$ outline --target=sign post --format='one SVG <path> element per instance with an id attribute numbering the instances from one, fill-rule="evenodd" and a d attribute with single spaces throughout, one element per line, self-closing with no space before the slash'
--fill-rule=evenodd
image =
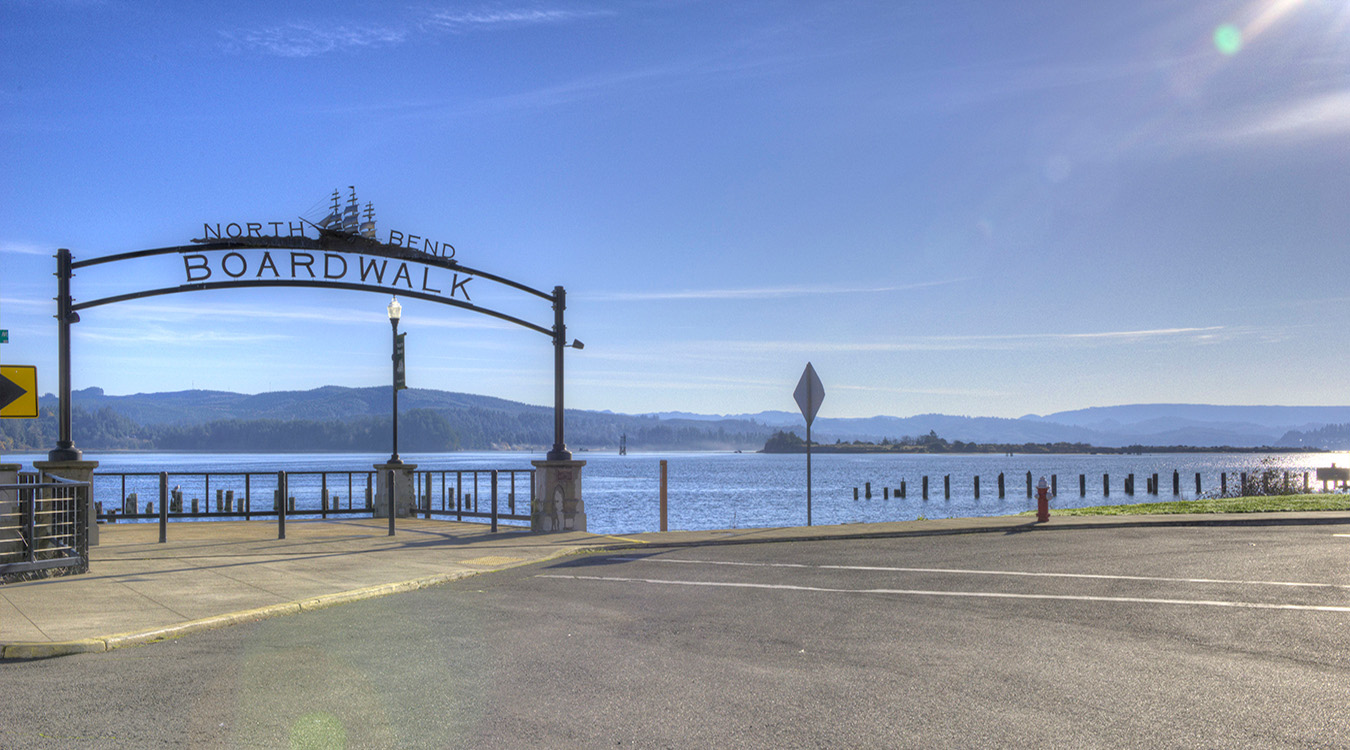
<path id="1" fill-rule="evenodd" d="M 809 361 L 794 392 L 794 397 L 806 421 L 807 490 L 807 526 L 812 525 L 812 516 L 811 436 L 811 426 L 825 394 L 823 384 Z"/>

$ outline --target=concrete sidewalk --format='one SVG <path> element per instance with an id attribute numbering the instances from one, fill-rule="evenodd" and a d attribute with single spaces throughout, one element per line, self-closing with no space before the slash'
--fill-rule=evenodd
<path id="1" fill-rule="evenodd" d="M 158 524 L 103 524 L 99 546 L 92 547 L 89 574 L 0 585 L 0 658 L 31 658 L 104 650 L 174 637 L 190 632 L 433 585 L 487 571 L 544 560 L 605 542 L 606 537 L 581 533 L 537 535 L 508 527 L 493 535 L 486 525 L 399 518 L 395 537 L 388 536 L 386 519 L 358 519 L 287 522 L 287 539 L 278 541 L 276 522 L 186 522 L 169 524 L 166 544 L 158 543 Z"/>
<path id="2" fill-rule="evenodd" d="M 1167 525 L 1350 524 L 1350 514 L 1327 512 L 1181 516 L 1058 517 L 1041 526 L 1025 515 L 828 526 L 661 532 L 621 535 L 576 533 L 534 534 L 507 526 L 493 535 L 486 525 L 400 518 L 394 537 L 389 537 L 385 519 L 290 521 L 285 541 L 276 539 L 277 525 L 267 521 L 171 523 L 166 544 L 158 543 L 158 524 L 107 524 L 101 527 L 101 543 L 92 549 L 89 574 L 0 585 L 0 658 L 38 658 L 139 645 L 207 629 L 426 587 L 484 572 L 543 561 L 581 551 L 639 547 L 732 544 L 975 533 L 1020 533 Z"/>

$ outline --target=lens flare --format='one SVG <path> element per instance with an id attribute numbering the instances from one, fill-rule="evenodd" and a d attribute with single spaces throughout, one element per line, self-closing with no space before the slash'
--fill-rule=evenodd
<path id="1" fill-rule="evenodd" d="M 1223 24 L 1216 29 L 1213 36 L 1213 41 L 1217 50 L 1224 55 L 1231 56 L 1239 52 L 1242 46 L 1242 32 L 1235 26 L 1231 24 Z"/>

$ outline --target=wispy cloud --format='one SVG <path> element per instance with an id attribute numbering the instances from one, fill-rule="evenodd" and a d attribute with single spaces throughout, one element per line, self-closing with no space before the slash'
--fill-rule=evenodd
<path id="1" fill-rule="evenodd" d="M 535 8 L 531 9 L 501 9 L 472 11 L 448 10 L 433 11 L 420 21 L 420 27 L 429 30 L 442 30 L 460 33 L 478 30 L 486 30 L 514 26 L 560 23 L 599 16 L 612 15 L 612 11 L 568 10 Z"/>
<path id="2" fill-rule="evenodd" d="M 564 23 L 597 16 L 612 15 L 610 11 L 537 8 L 486 8 L 481 10 L 442 9 L 426 11 L 403 22 L 382 24 L 347 21 L 335 24 L 312 21 L 295 21 L 257 28 L 221 30 L 226 48 L 238 52 L 254 52 L 280 57 L 305 58 L 337 52 L 355 51 L 401 44 L 419 35 L 461 34 L 526 26 Z"/>
<path id="3" fill-rule="evenodd" d="M 894 286 L 842 287 L 797 286 L 727 289 L 685 290 L 643 292 L 620 292 L 580 293 L 574 296 L 589 301 L 647 301 L 775 299 L 822 295 L 889 293 L 956 284 L 971 280 L 967 278 L 961 278 Z"/>
<path id="4" fill-rule="evenodd" d="M 44 299 L 36 298 L 10 297 L 4 297 L 0 299 L 0 307 L 15 308 L 30 310 L 44 310 L 55 311 L 55 302 L 49 298 Z"/>
<path id="5" fill-rule="evenodd" d="M 207 319 L 224 323 L 229 321 L 254 320 L 276 321 L 280 320 L 337 324 L 364 324 L 387 323 L 386 315 L 378 311 L 359 311 L 346 308 L 319 307 L 290 309 L 262 309 L 223 304 L 219 305 L 138 303 L 130 306 L 114 305 L 98 309 L 107 311 L 109 317 L 125 321 L 162 322 L 166 320 L 194 320 Z M 466 314 L 447 318 L 439 317 L 420 318 L 417 322 L 418 327 L 457 329 L 512 329 L 511 324 Z"/>
<path id="6" fill-rule="evenodd" d="M 1273 111 L 1264 111 L 1232 126 L 1226 136 L 1229 141 L 1246 141 L 1274 139 L 1287 140 L 1338 137 L 1343 137 L 1350 133 L 1350 90 L 1341 90 L 1285 103 Z"/>
<path id="7" fill-rule="evenodd" d="M 747 390 L 780 388 L 782 384 L 781 380 L 770 380 L 727 377 L 702 377 L 692 374 L 681 379 L 653 380 L 649 374 L 639 373 L 593 372 L 571 377 L 568 384 L 609 389 L 616 388 L 658 389 L 670 391 L 681 391 L 700 390 L 723 391 L 729 388 Z"/>
<path id="8" fill-rule="evenodd" d="M 1156 341 L 1185 341 L 1196 343 L 1208 341 L 1224 335 L 1238 335 L 1237 330 L 1221 326 L 1072 333 L 987 334 L 905 337 L 888 341 L 820 341 L 772 340 L 723 342 L 683 342 L 692 351 L 708 353 L 727 352 L 737 357 L 754 354 L 886 353 L 924 351 L 1007 350 L 1052 346 L 1096 345 Z"/>
<path id="9" fill-rule="evenodd" d="M 377 26 L 321 26 L 317 24 L 294 22 L 277 26 L 247 30 L 221 31 L 229 48 L 255 51 L 274 56 L 300 58 L 310 57 L 331 52 L 385 46 L 403 42 L 407 36 L 407 31 L 398 28 Z"/>
<path id="10" fill-rule="evenodd" d="M 919 388 L 903 387 L 889 387 L 841 384 L 831 384 L 831 390 L 884 393 L 891 394 L 912 395 L 950 396 L 993 398 L 1000 398 L 1015 395 L 1009 392 L 983 389 Z M 781 386 L 781 382 L 776 385 Z"/>
<path id="11" fill-rule="evenodd" d="M 0 244 L 0 252 L 26 255 L 47 256 L 49 257 L 55 255 L 55 248 L 28 243 L 11 241 L 2 241 Z"/>
<path id="12" fill-rule="evenodd" d="M 194 344 L 249 343 L 287 340 L 288 336 L 271 333 L 226 333 L 206 331 L 186 332 L 165 329 L 119 332 L 76 329 L 75 337 L 84 340 L 116 343 L 155 344 Z"/>

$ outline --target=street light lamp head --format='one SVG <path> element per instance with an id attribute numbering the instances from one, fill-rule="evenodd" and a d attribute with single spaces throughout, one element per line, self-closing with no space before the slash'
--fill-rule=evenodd
<path id="1" fill-rule="evenodd" d="M 584 344 L 579 340 L 573 340 L 570 347 L 580 350 L 584 349 Z"/>
<path id="2" fill-rule="evenodd" d="M 401 317 L 402 306 L 398 301 L 396 297 L 393 297 L 387 308 L 388 316 L 391 321 L 398 321 Z"/>

